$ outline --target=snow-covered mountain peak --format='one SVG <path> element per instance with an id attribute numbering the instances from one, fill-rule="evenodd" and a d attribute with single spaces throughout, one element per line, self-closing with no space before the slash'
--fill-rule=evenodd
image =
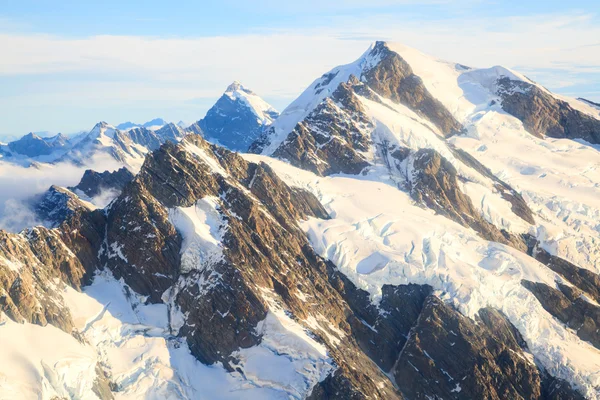
<path id="1" fill-rule="evenodd" d="M 38 139 L 43 139 L 39 136 L 32 132 L 30 132 L 22 137 L 22 139 L 30 140 L 33 139 L 39 140 Z"/>
<path id="2" fill-rule="evenodd" d="M 236 80 L 231 83 L 227 88 L 225 92 L 227 94 L 233 94 L 240 91 L 249 94 L 254 94 L 252 91 L 244 87 L 240 82 Z"/>
<path id="3" fill-rule="evenodd" d="M 69 138 L 61 133 L 59 133 L 51 137 L 45 138 L 46 142 L 54 144 L 59 143 L 64 143 L 69 141 Z"/>
<path id="4" fill-rule="evenodd" d="M 115 127 L 103 121 L 96 124 L 89 133 L 88 136 L 90 138 L 98 138 L 102 136 L 106 136 L 112 138 L 117 130 Z"/>
<path id="5" fill-rule="evenodd" d="M 275 109 L 254 92 L 243 86 L 239 81 L 234 81 L 217 101 L 213 107 L 209 110 L 204 118 L 197 123 L 204 135 L 208 140 L 222 145 L 232 150 L 241 151 L 246 151 L 251 143 L 261 134 L 265 127 L 270 125 L 280 115 Z"/>
<path id="6" fill-rule="evenodd" d="M 224 95 L 234 101 L 238 101 L 252 112 L 257 118 L 261 124 L 271 124 L 276 117 L 277 111 L 269 104 L 251 90 L 245 87 L 239 81 L 235 81 L 228 86 Z"/>

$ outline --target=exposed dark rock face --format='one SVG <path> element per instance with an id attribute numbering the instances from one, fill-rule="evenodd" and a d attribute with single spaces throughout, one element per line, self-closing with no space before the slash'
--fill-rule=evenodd
<path id="1" fill-rule="evenodd" d="M 409 179 L 411 184 L 410 192 L 415 201 L 424 204 L 438 213 L 447 217 L 465 226 L 470 227 L 479 233 L 484 239 L 506 244 L 525 252 L 527 247 L 522 238 L 516 237 L 486 221 L 472 204 L 471 199 L 460 190 L 457 178 L 457 172 L 452 164 L 433 149 L 420 149 L 414 155 L 412 175 Z"/>
<path id="2" fill-rule="evenodd" d="M 97 255 L 103 239 L 104 229 L 104 217 L 102 213 L 82 207 L 72 198 L 66 197 L 66 202 L 58 205 L 61 210 L 68 209 L 64 214 L 64 220 L 57 223 L 58 229 L 49 229 L 42 227 L 37 227 L 18 234 L 10 234 L 0 230 L 0 309 L 16 322 L 28 322 L 42 325 L 51 324 L 71 334 L 73 326 L 69 310 L 63 303 L 60 291 L 62 285 L 67 284 L 77 289 L 90 282 L 92 274 L 99 266 Z M 59 191 L 54 194 L 64 200 Z"/>
<path id="3" fill-rule="evenodd" d="M 525 129 L 535 136 L 542 137 L 546 136 L 556 138 L 582 139 L 594 144 L 600 143 L 600 119 L 594 118 L 571 107 L 567 102 L 557 99 L 538 87 L 526 82 L 510 80 L 507 76 L 498 80 L 498 93 L 502 100 L 502 108 L 523 122 Z"/>
<path id="4" fill-rule="evenodd" d="M 385 285 L 382 289 L 382 298 L 378 307 L 371 303 L 368 293 L 356 287 L 332 266 L 328 266 L 330 283 L 341 293 L 353 312 L 347 319 L 360 346 L 379 367 L 393 377 L 396 385 L 406 398 L 448 398 L 465 399 L 478 398 L 501 399 L 509 398 L 522 399 L 579 399 L 584 398 L 566 382 L 553 378 L 525 358 L 526 344 L 518 331 L 500 311 L 489 308 L 481 309 L 476 322 L 465 317 L 433 295 L 431 287 L 411 284 L 396 286 Z M 320 399 L 362 398 L 346 388 L 345 381 L 334 373 L 315 387 L 310 398 Z"/>
<path id="5" fill-rule="evenodd" d="M 542 389 L 542 398 L 545 400 L 565 400 L 569 399 L 576 400 L 585 400 L 585 397 L 577 391 L 567 382 L 563 380 L 549 376 L 548 374 L 543 374 Z"/>
<path id="6" fill-rule="evenodd" d="M 107 265 L 138 293 L 149 296 L 148 301 L 168 301 L 171 307 L 187 317 L 176 333 L 186 337 L 192 353 L 204 363 L 222 362 L 230 370 L 236 369 L 235 350 L 259 344 L 261 339 L 256 333 L 256 325 L 264 319 L 268 311 L 267 298 L 281 305 L 301 323 L 311 316 L 323 321 L 322 331 L 311 328 L 312 333 L 326 344 L 339 368 L 335 375 L 347 382 L 350 391 L 363 397 L 396 398 L 400 396 L 391 383 L 361 350 L 351 335 L 344 346 L 337 346 L 330 336 L 352 333 L 345 317 L 351 311 L 339 293 L 328 284 L 326 264 L 311 249 L 296 221 L 311 216 L 327 218 L 327 213 L 315 198 L 307 192 L 287 187 L 266 164 L 248 163 L 236 154 L 213 146 L 196 136 L 186 138 L 186 145 L 193 144 L 221 165 L 226 175 L 211 170 L 204 160 L 180 146 L 167 144 L 148 157 L 138 176 L 129 184 L 108 211 L 108 224 L 105 251 Z M 218 211 L 226 223 L 223 239 L 223 260 L 213 263 L 196 265 L 190 270 L 182 270 L 179 265 L 180 238 L 167 219 L 167 208 L 182 206 L 186 207 L 207 196 L 220 199 Z M 319 298 L 319 302 L 307 303 L 297 295 L 297 290 L 307 297 Z M 353 370 L 349 365 L 362 365 L 362 370 Z"/>
<path id="7" fill-rule="evenodd" d="M 106 171 L 101 173 L 91 170 L 86 170 L 78 185 L 71 189 L 75 190 L 79 190 L 90 197 L 98 196 L 103 190 L 112 190 L 121 191 L 126 184 L 133 180 L 134 176 L 129 170 L 124 167 L 112 172 Z"/>
<path id="8" fill-rule="evenodd" d="M 137 179 L 124 188 L 122 193 L 112 204 L 107 216 L 106 239 L 102 252 L 102 259 L 118 278 L 122 277 L 133 290 L 142 295 L 149 296 L 149 302 L 159 302 L 163 292 L 176 281 L 179 265 L 179 253 L 181 245 L 181 238 L 169 222 L 166 208 L 150 195 L 141 181 Z"/>
<path id="9" fill-rule="evenodd" d="M 111 387 L 111 383 L 109 378 L 101 367 L 100 365 L 96 365 L 96 375 L 97 377 L 92 388 L 93 392 L 102 400 L 113 400 L 114 398 Z"/>
<path id="10" fill-rule="evenodd" d="M 58 289 L 52 282 L 56 272 L 44 266 L 38 259 L 25 238 L 0 232 L 0 251 L 4 259 L 0 263 L 0 309 L 10 318 L 18 322 L 28 322 L 44 326 L 49 323 L 58 327 L 70 333 L 73 327 L 73 323 L 68 308 L 64 306 L 62 299 L 58 293 Z M 66 258 L 64 252 L 62 256 Z"/>
<path id="11" fill-rule="evenodd" d="M 378 94 L 410 108 L 436 125 L 446 137 L 463 131 L 463 127 L 445 107 L 445 106 L 431 95 L 423 83 L 420 77 L 416 76 L 408 63 L 396 53 L 390 50 L 385 42 L 377 42 L 370 55 L 372 57 L 380 60 L 375 66 L 363 73 L 362 79 Z"/>
<path id="12" fill-rule="evenodd" d="M 357 174 L 370 164 L 361 153 L 368 151 L 370 144 L 370 133 L 373 128 L 372 124 L 366 115 L 350 84 L 342 83 L 334 93 L 319 105 L 301 122 L 294 129 L 272 155 L 289 161 L 293 165 L 313 172 L 322 176 L 338 173 Z"/>
<path id="13" fill-rule="evenodd" d="M 71 216 L 77 211 L 89 210 L 79 199 L 74 193 L 66 189 L 53 185 L 44 193 L 40 197 L 33 200 L 33 209 L 37 217 L 48 225 L 55 227 Z"/>
<path id="14" fill-rule="evenodd" d="M 384 371 L 391 371 L 408 337 L 410 331 L 415 324 L 422 310 L 426 298 L 434 291 L 430 286 L 413 284 L 396 286 L 384 285 L 382 289 L 382 298 L 378 307 L 371 302 L 370 296 L 366 291 L 359 289 L 344 275 L 329 262 L 328 267 L 329 281 L 342 296 L 354 313 L 349 315 L 348 320 L 353 334 L 362 350 Z"/>
<path id="15" fill-rule="evenodd" d="M 2 260 L 18 260 L 24 265 L 18 270 L 8 262 L 0 262 L 0 308 L 14 320 L 57 325 L 69 333 L 74 325 L 52 282 L 54 277 L 77 288 L 89 281 L 90 273 L 104 265 L 136 292 L 147 297 L 149 302 L 166 302 L 172 312 L 184 316 L 180 325 L 172 325 L 173 334 L 185 337 L 194 356 L 204 363 L 222 362 L 231 372 L 238 367 L 235 351 L 259 344 L 262 339 L 255 329 L 275 303 L 325 345 L 337 368 L 311 390 L 310 399 L 384 399 L 423 398 L 427 395 L 449 398 L 546 398 L 577 398 L 566 383 L 545 377 L 523 357 L 523 340 L 502 314 L 492 310 L 482 310 L 477 325 L 432 295 L 432 287 L 419 285 L 383 286 L 381 301 L 375 306 L 367 294 L 314 252 L 296 221 L 311 217 L 328 218 L 327 212 L 311 193 L 287 186 L 268 165 L 247 162 L 237 154 L 209 144 L 197 135 L 190 135 L 180 144 L 167 143 L 148 156 L 140 172 L 106 210 L 90 212 L 68 196 L 65 203 L 70 211 L 55 230 L 37 228 L 22 235 L 5 235 L 0 242 Z M 215 199 L 222 222 L 223 259 L 182 268 L 180 256 L 182 239 L 168 218 L 174 207 L 189 207 L 208 197 Z M 94 389 L 106 396 L 108 382 L 102 380 Z M 432 179 L 451 180 L 448 176 L 432 173 Z M 306 322 L 311 318 L 321 322 L 318 326 Z M 461 381 L 468 374 L 475 379 Z"/>
<path id="16" fill-rule="evenodd" d="M 549 253 L 541 247 L 535 238 L 527 236 L 528 254 L 555 272 L 559 274 L 573 285 L 589 295 L 595 302 L 600 302 L 600 276 L 592 271 L 576 266 L 576 265 Z"/>
<path id="17" fill-rule="evenodd" d="M 261 110 L 254 110 L 251 105 L 244 99 L 248 96 L 257 97 L 254 93 L 235 81 L 219 99 L 207 113 L 205 117 L 197 122 L 206 139 L 217 143 L 231 150 L 245 152 L 263 131 L 262 130 L 280 115 L 275 109 Z"/>
<path id="18" fill-rule="evenodd" d="M 597 306 L 582 298 L 583 292 L 576 288 L 557 283 L 558 289 L 553 288 L 543 283 L 538 283 L 524 280 L 522 284 L 535 295 L 546 311 L 575 331 L 580 338 L 589 342 L 596 347 L 600 349 L 600 307 Z"/>
<path id="19" fill-rule="evenodd" d="M 480 320 L 478 324 L 462 315 L 434 296 L 430 296 L 426 301 L 421 314 L 394 368 L 393 375 L 406 398 L 417 399 L 435 398 L 454 399 L 542 399 L 542 395 L 540 374 L 536 366 L 523 356 L 522 340 L 515 329 L 501 313 L 492 309 L 481 309 Z"/>

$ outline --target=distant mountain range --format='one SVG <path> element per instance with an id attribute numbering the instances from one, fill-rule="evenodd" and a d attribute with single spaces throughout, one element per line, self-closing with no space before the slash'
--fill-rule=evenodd
<path id="1" fill-rule="evenodd" d="M 82 133 L 70 138 L 60 134 L 50 137 L 43 138 L 31 133 L 18 140 L 0 146 L 0 155 L 2 160 L 27 166 L 33 163 L 54 163 L 67 161 L 80 165 L 87 165 L 97 156 L 104 154 L 125 165 L 134 169 L 138 168 L 147 153 L 154 150 L 167 141 L 177 142 L 186 135 L 187 131 L 172 123 L 168 123 L 162 126 L 149 125 L 158 129 L 154 130 L 144 127 L 135 127 L 125 130 L 121 130 L 104 122 L 99 122 L 88 133 Z M 149 122 L 156 123 L 157 119 Z"/>
<path id="2" fill-rule="evenodd" d="M 0 146 L 0 155 L 4 161 L 15 162 L 27 166 L 33 162 L 50 162 L 71 161 L 82 165 L 86 165 L 86 158 L 94 156 L 100 151 L 112 155 L 115 159 L 128 165 L 137 165 L 145 153 L 155 149 L 167 140 L 177 141 L 190 132 L 203 135 L 206 139 L 235 151 L 245 151 L 279 115 L 275 109 L 250 90 L 245 88 L 237 81 L 227 87 L 225 92 L 203 118 L 191 125 L 180 120 L 177 124 L 168 123 L 160 117 L 142 124 L 126 122 L 113 126 L 103 122 L 98 124 L 89 132 L 80 133 L 70 138 L 60 133 L 49 137 L 42 137 L 32 132 L 19 139 Z"/>
<path id="3" fill-rule="evenodd" d="M 154 119 L 142 124 L 139 124 L 131 122 L 125 122 L 117 125 L 116 128 L 120 130 L 126 130 L 137 127 L 141 127 L 149 129 L 156 129 L 161 127 L 167 124 L 165 120 L 161 118 L 156 118 Z"/>

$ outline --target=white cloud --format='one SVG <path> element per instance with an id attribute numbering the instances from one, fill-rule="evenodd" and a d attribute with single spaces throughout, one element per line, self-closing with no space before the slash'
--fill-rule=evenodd
<path id="1" fill-rule="evenodd" d="M 208 81 L 226 76 L 228 81 L 239 75 L 247 75 L 262 83 L 270 82 L 271 89 L 287 83 L 271 78 L 286 75 L 298 75 L 304 79 L 306 69 L 314 78 L 314 71 L 350 61 L 358 57 L 369 41 L 362 38 L 381 38 L 402 42 L 427 52 L 459 62 L 471 62 L 478 65 L 498 63 L 543 68 L 555 67 L 557 62 L 566 65 L 600 65 L 600 52 L 590 51 L 589 46 L 597 46 L 600 29 L 590 14 L 563 14 L 489 19 L 451 19 L 424 21 L 386 16 L 342 17 L 334 19 L 329 27 L 318 27 L 301 31 L 269 30 L 252 35 L 188 38 L 160 38 L 129 36 L 95 36 L 81 39 L 65 38 L 47 35 L 0 34 L 0 47 L 3 51 L 0 73 L 6 75 L 81 71 L 100 73 L 135 73 L 163 82 L 179 82 L 202 78 Z M 392 0 L 378 3 L 397 3 Z"/>
<path id="2" fill-rule="evenodd" d="M 334 17 L 327 25 L 302 29 L 265 29 L 254 34 L 216 37 L 180 37 L 97 36 L 82 38 L 70 38 L 47 35 L 0 34 L 1 61 L 0 77 L 34 76 L 37 81 L 47 78 L 43 85 L 30 85 L 21 93 L 0 95 L 0 116 L 10 128 L 1 127 L 5 132 L 22 123 L 26 110 L 41 116 L 23 131 L 81 129 L 103 118 L 117 124 L 126 110 L 148 110 L 147 117 L 152 118 L 151 112 L 172 120 L 201 118 L 208 107 L 232 80 L 239 80 L 280 107 L 296 96 L 316 78 L 334 66 L 353 61 L 376 39 L 398 41 L 439 57 L 473 66 L 503 65 L 525 71 L 527 75 L 552 89 L 568 88 L 570 82 L 589 85 L 591 91 L 600 85 L 600 52 L 595 51 L 600 35 L 600 26 L 591 14 L 571 14 L 492 18 L 450 18 L 435 20 L 418 20 L 410 16 L 369 15 L 360 17 Z M 74 118 L 66 111 L 71 107 L 96 115 L 84 124 L 66 127 L 59 125 Z M 377 6 L 396 4 L 391 0 L 377 0 Z M 44 107 L 52 107 L 52 114 L 43 115 Z M 77 76 L 78 80 L 69 80 L 69 75 Z"/>
<path id="3" fill-rule="evenodd" d="M 25 228 L 40 224 L 31 210 L 29 202 L 32 198 L 45 192 L 52 184 L 64 187 L 74 186 L 78 183 L 86 169 L 92 169 L 100 171 L 119 169 L 121 165 L 108 155 L 99 155 L 91 160 L 86 167 L 76 166 L 70 163 L 59 163 L 55 165 L 44 164 L 40 169 L 34 168 L 28 168 L 5 162 L 0 161 L 0 228 L 13 232 L 17 232 Z"/>

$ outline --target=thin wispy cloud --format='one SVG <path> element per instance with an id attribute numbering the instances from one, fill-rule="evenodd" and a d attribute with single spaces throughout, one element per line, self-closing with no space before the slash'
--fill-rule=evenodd
<path id="1" fill-rule="evenodd" d="M 0 133 L 9 130 L 78 130 L 92 125 L 97 119 L 107 119 L 115 124 L 122 120 L 150 118 L 157 115 L 173 120 L 195 120 L 201 118 L 206 110 L 232 80 L 240 80 L 281 109 L 316 78 L 334 66 L 353 61 L 376 39 L 398 41 L 441 58 L 477 67 L 503 65 L 523 71 L 549 88 L 561 90 L 587 82 L 590 94 L 600 86 L 600 52 L 591 51 L 589 46 L 597 46 L 600 28 L 594 15 L 579 12 L 495 18 L 441 18 L 422 21 L 408 15 L 371 14 L 364 16 L 340 16 L 330 18 L 329 24 L 290 29 L 264 27 L 249 34 L 214 36 L 155 37 L 124 35 L 104 35 L 77 37 L 44 34 L 0 33 L 0 47 L 3 51 L 0 67 L 0 80 L 10 88 L 12 77 L 25 77 L 32 82 L 21 94 L 9 89 L 0 99 L 5 127 L 0 127 Z M 55 115 L 69 106 L 84 111 L 75 116 L 66 112 L 62 119 Z M 30 127 L 26 128 L 23 119 L 30 111 L 38 117 Z M 372 7 L 388 6 L 407 2 L 377 1 Z M 51 115 L 44 114 L 43 107 L 50 107 Z M 77 74 L 77 81 L 68 80 L 72 74 Z M 354 7 L 351 1 L 343 7 Z M 93 109 L 99 115 L 92 118 Z"/>

